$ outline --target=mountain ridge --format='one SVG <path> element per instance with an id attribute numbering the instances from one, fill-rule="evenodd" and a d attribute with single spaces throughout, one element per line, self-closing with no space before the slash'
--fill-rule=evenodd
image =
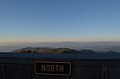
<path id="1" fill-rule="evenodd" d="M 4 44 L 0 44 L 0 51 L 11 51 L 16 50 L 21 48 L 32 47 L 43 47 L 58 48 L 60 47 L 65 48 L 69 48 L 73 49 L 78 50 L 86 49 L 91 50 L 103 52 L 108 51 L 116 51 L 120 52 L 120 42 L 53 42 L 55 43 L 51 42 L 49 43 L 12 43 L 6 44 L 8 43 Z"/>

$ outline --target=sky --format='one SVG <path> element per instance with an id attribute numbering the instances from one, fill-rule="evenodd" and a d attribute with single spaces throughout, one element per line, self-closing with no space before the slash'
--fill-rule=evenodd
<path id="1" fill-rule="evenodd" d="M 7 42 L 53 42 L 72 41 L 119 41 L 120 39 L 120 0 L 0 0 L 0 43 Z"/>

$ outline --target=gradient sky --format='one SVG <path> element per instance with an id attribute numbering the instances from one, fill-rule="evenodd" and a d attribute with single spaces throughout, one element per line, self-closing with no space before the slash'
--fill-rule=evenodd
<path id="1" fill-rule="evenodd" d="M 119 41 L 120 39 L 120 0 L 0 0 L 0 42 L 42 42 L 71 41 Z"/>

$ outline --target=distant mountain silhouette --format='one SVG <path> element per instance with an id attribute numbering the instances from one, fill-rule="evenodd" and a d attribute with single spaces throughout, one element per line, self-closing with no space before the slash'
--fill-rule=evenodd
<path id="1" fill-rule="evenodd" d="M 67 52 L 74 51 L 72 49 L 68 48 L 56 48 L 42 47 L 35 47 L 37 48 L 33 47 L 26 47 L 28 48 L 23 48 L 15 51 L 13 52 L 22 53 L 34 53 L 47 54 L 62 54 L 67 51 Z"/>
<path id="2" fill-rule="evenodd" d="M 92 50 L 82 49 L 84 50 L 81 50 L 77 51 L 77 50 L 65 51 L 64 54 L 94 54 L 99 53 Z"/>
<path id="3" fill-rule="evenodd" d="M 47 47 L 54 48 L 58 47 L 67 48 L 71 48 L 77 50 L 83 50 L 84 49 L 91 50 L 99 52 L 107 52 L 111 51 L 120 52 L 120 42 L 51 42 L 41 43 L 37 42 L 39 43 L 4 43 L 0 44 L 0 51 L 3 52 L 8 52 L 19 49 L 29 47 Z"/>
<path id="4" fill-rule="evenodd" d="M 103 53 L 109 54 L 120 53 L 118 52 L 112 51 L 102 52 L 98 52 L 91 50 L 84 49 L 82 50 L 75 50 L 68 48 L 56 48 L 42 47 L 26 47 L 28 48 L 24 48 L 17 50 L 16 50 L 12 52 L 21 53 L 33 53 L 46 54 L 90 54 Z"/>

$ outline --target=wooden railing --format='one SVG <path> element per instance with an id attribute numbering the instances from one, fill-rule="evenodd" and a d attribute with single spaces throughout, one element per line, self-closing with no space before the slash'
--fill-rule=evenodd
<path id="1" fill-rule="evenodd" d="M 29 54 L 11 53 L 0 53 L 0 79 L 120 79 L 120 55 L 119 53 L 113 54 Z M 34 62 L 36 61 L 45 61 L 41 63 L 48 62 L 46 63 L 51 64 L 51 63 L 48 63 L 50 60 L 50 62 L 52 61 L 52 66 L 54 65 L 54 62 L 59 64 L 59 63 L 63 62 L 62 64 L 64 64 L 64 62 L 68 62 L 71 64 L 71 67 L 70 67 L 68 72 L 71 72 L 70 75 L 60 75 L 62 72 L 60 74 L 56 75 L 57 71 L 55 72 L 55 70 L 51 70 L 54 71 L 55 73 L 55 76 L 51 71 L 50 74 L 46 74 L 46 72 L 43 74 L 36 74 L 35 71 Z M 66 66 L 67 67 L 70 65 Z M 65 74 L 64 72 L 63 74 Z M 39 66 L 38 67 L 39 69 Z"/>

